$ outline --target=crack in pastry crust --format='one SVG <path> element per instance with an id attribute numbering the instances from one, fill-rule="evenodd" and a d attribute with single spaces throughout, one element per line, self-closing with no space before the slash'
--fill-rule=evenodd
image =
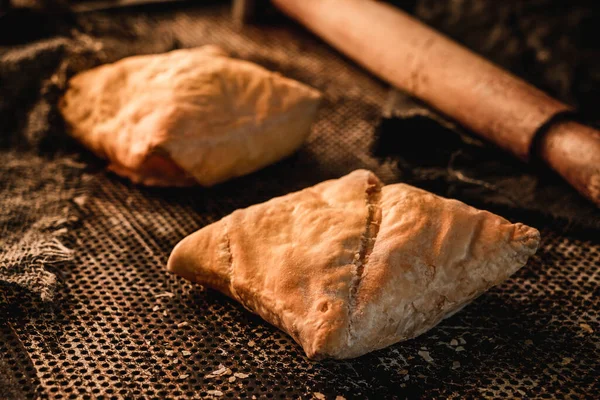
<path id="1" fill-rule="evenodd" d="M 382 183 L 373 176 L 367 176 L 368 184 L 365 194 L 365 201 L 368 213 L 366 221 L 365 231 L 361 237 L 359 248 L 355 256 L 355 276 L 350 291 L 348 307 L 348 341 L 352 340 L 353 336 L 352 315 L 356 306 L 357 300 L 356 295 L 360 286 L 361 280 L 368 263 L 368 259 L 375 245 L 381 222 L 381 211 L 380 204 Z"/>

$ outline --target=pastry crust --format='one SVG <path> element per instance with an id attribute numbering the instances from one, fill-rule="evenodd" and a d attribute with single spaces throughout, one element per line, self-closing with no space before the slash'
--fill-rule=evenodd
<path id="1" fill-rule="evenodd" d="M 370 171 L 358 170 L 342 178 L 323 182 L 313 187 L 240 210 L 188 236 L 174 248 L 166 269 L 188 279 L 220 290 L 238 301 L 245 307 L 291 335 L 303 348 L 309 358 L 352 358 L 419 335 L 519 269 L 536 250 L 539 242 L 539 231 L 521 224 L 513 224 L 503 218 L 404 184 L 384 185 Z"/>
<path id="2" fill-rule="evenodd" d="M 252 172 L 289 155 L 303 143 L 309 133 L 321 97 L 318 91 L 249 62 L 228 57 L 223 50 L 215 46 L 206 46 L 198 48 L 178 50 L 163 54 L 131 57 L 78 74 L 70 80 L 68 89 L 60 103 L 60 108 L 73 136 L 101 157 L 110 160 L 109 169 L 138 183 L 160 186 L 183 186 L 197 183 L 208 186 Z"/>

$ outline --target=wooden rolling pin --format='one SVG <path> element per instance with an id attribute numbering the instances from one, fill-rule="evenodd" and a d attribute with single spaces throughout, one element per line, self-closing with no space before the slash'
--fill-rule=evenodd
<path id="1" fill-rule="evenodd" d="M 600 132 L 577 122 L 558 122 L 547 125 L 556 115 L 571 111 L 569 107 L 481 57 L 398 9 L 385 3 L 367 0 L 272 0 L 273 4 L 286 14 L 300 22 L 323 39 L 376 75 L 404 91 L 423 100 L 478 134 L 525 161 L 535 152 L 582 194 L 600 206 Z M 543 137 L 535 138 L 541 127 L 545 127 Z"/>

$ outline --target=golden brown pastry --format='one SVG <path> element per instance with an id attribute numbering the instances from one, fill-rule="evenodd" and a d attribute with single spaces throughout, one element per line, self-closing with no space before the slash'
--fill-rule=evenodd
<path id="1" fill-rule="evenodd" d="M 166 269 L 188 279 L 220 290 L 238 301 L 245 307 L 291 335 L 303 348 L 309 358 L 352 358 L 416 336 L 435 326 L 438 322 L 518 270 L 537 249 L 540 237 L 537 230 L 519 223 L 513 224 L 503 218 L 404 184 L 383 185 L 372 172 L 358 170 L 342 178 L 323 182 L 313 187 L 240 210 L 186 237 L 174 248 Z"/>
<path id="2" fill-rule="evenodd" d="M 72 78 L 67 91 L 60 104 L 61 111 L 73 136 L 98 155 L 109 160 L 111 170 L 136 182 L 148 185 L 169 186 L 198 184 L 208 186 L 255 171 L 292 153 L 302 144 L 308 134 L 320 100 L 319 91 L 248 62 L 231 58 L 214 45 L 199 48 L 178 50 L 158 55 L 134 56 L 81 73 Z"/>

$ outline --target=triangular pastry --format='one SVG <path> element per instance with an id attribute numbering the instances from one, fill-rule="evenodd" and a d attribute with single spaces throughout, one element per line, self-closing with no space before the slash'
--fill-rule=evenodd
<path id="1" fill-rule="evenodd" d="M 446 199 L 405 184 L 383 185 L 372 172 L 358 170 L 339 179 L 326 181 L 309 188 L 240 210 L 186 237 L 174 249 L 168 262 L 168 270 L 191 280 L 214 288 L 237 300 L 245 307 L 291 335 L 303 348 L 309 358 L 352 358 L 423 333 L 491 287 L 503 281 L 525 264 L 537 248 L 540 236 L 537 230 L 519 223 L 515 224 L 489 212 L 478 210 L 458 201 Z"/>
<path id="2" fill-rule="evenodd" d="M 200 48 L 176 50 L 163 54 L 130 57 L 80 73 L 70 80 L 69 87 L 61 101 L 60 108 L 73 136 L 98 155 L 109 160 L 111 170 L 138 183 L 161 186 L 178 186 L 196 184 L 208 186 L 252 172 L 287 156 L 296 150 L 304 141 L 309 133 L 321 96 L 319 92 L 305 85 L 246 61 L 231 58 L 216 46 L 205 46 Z"/>

